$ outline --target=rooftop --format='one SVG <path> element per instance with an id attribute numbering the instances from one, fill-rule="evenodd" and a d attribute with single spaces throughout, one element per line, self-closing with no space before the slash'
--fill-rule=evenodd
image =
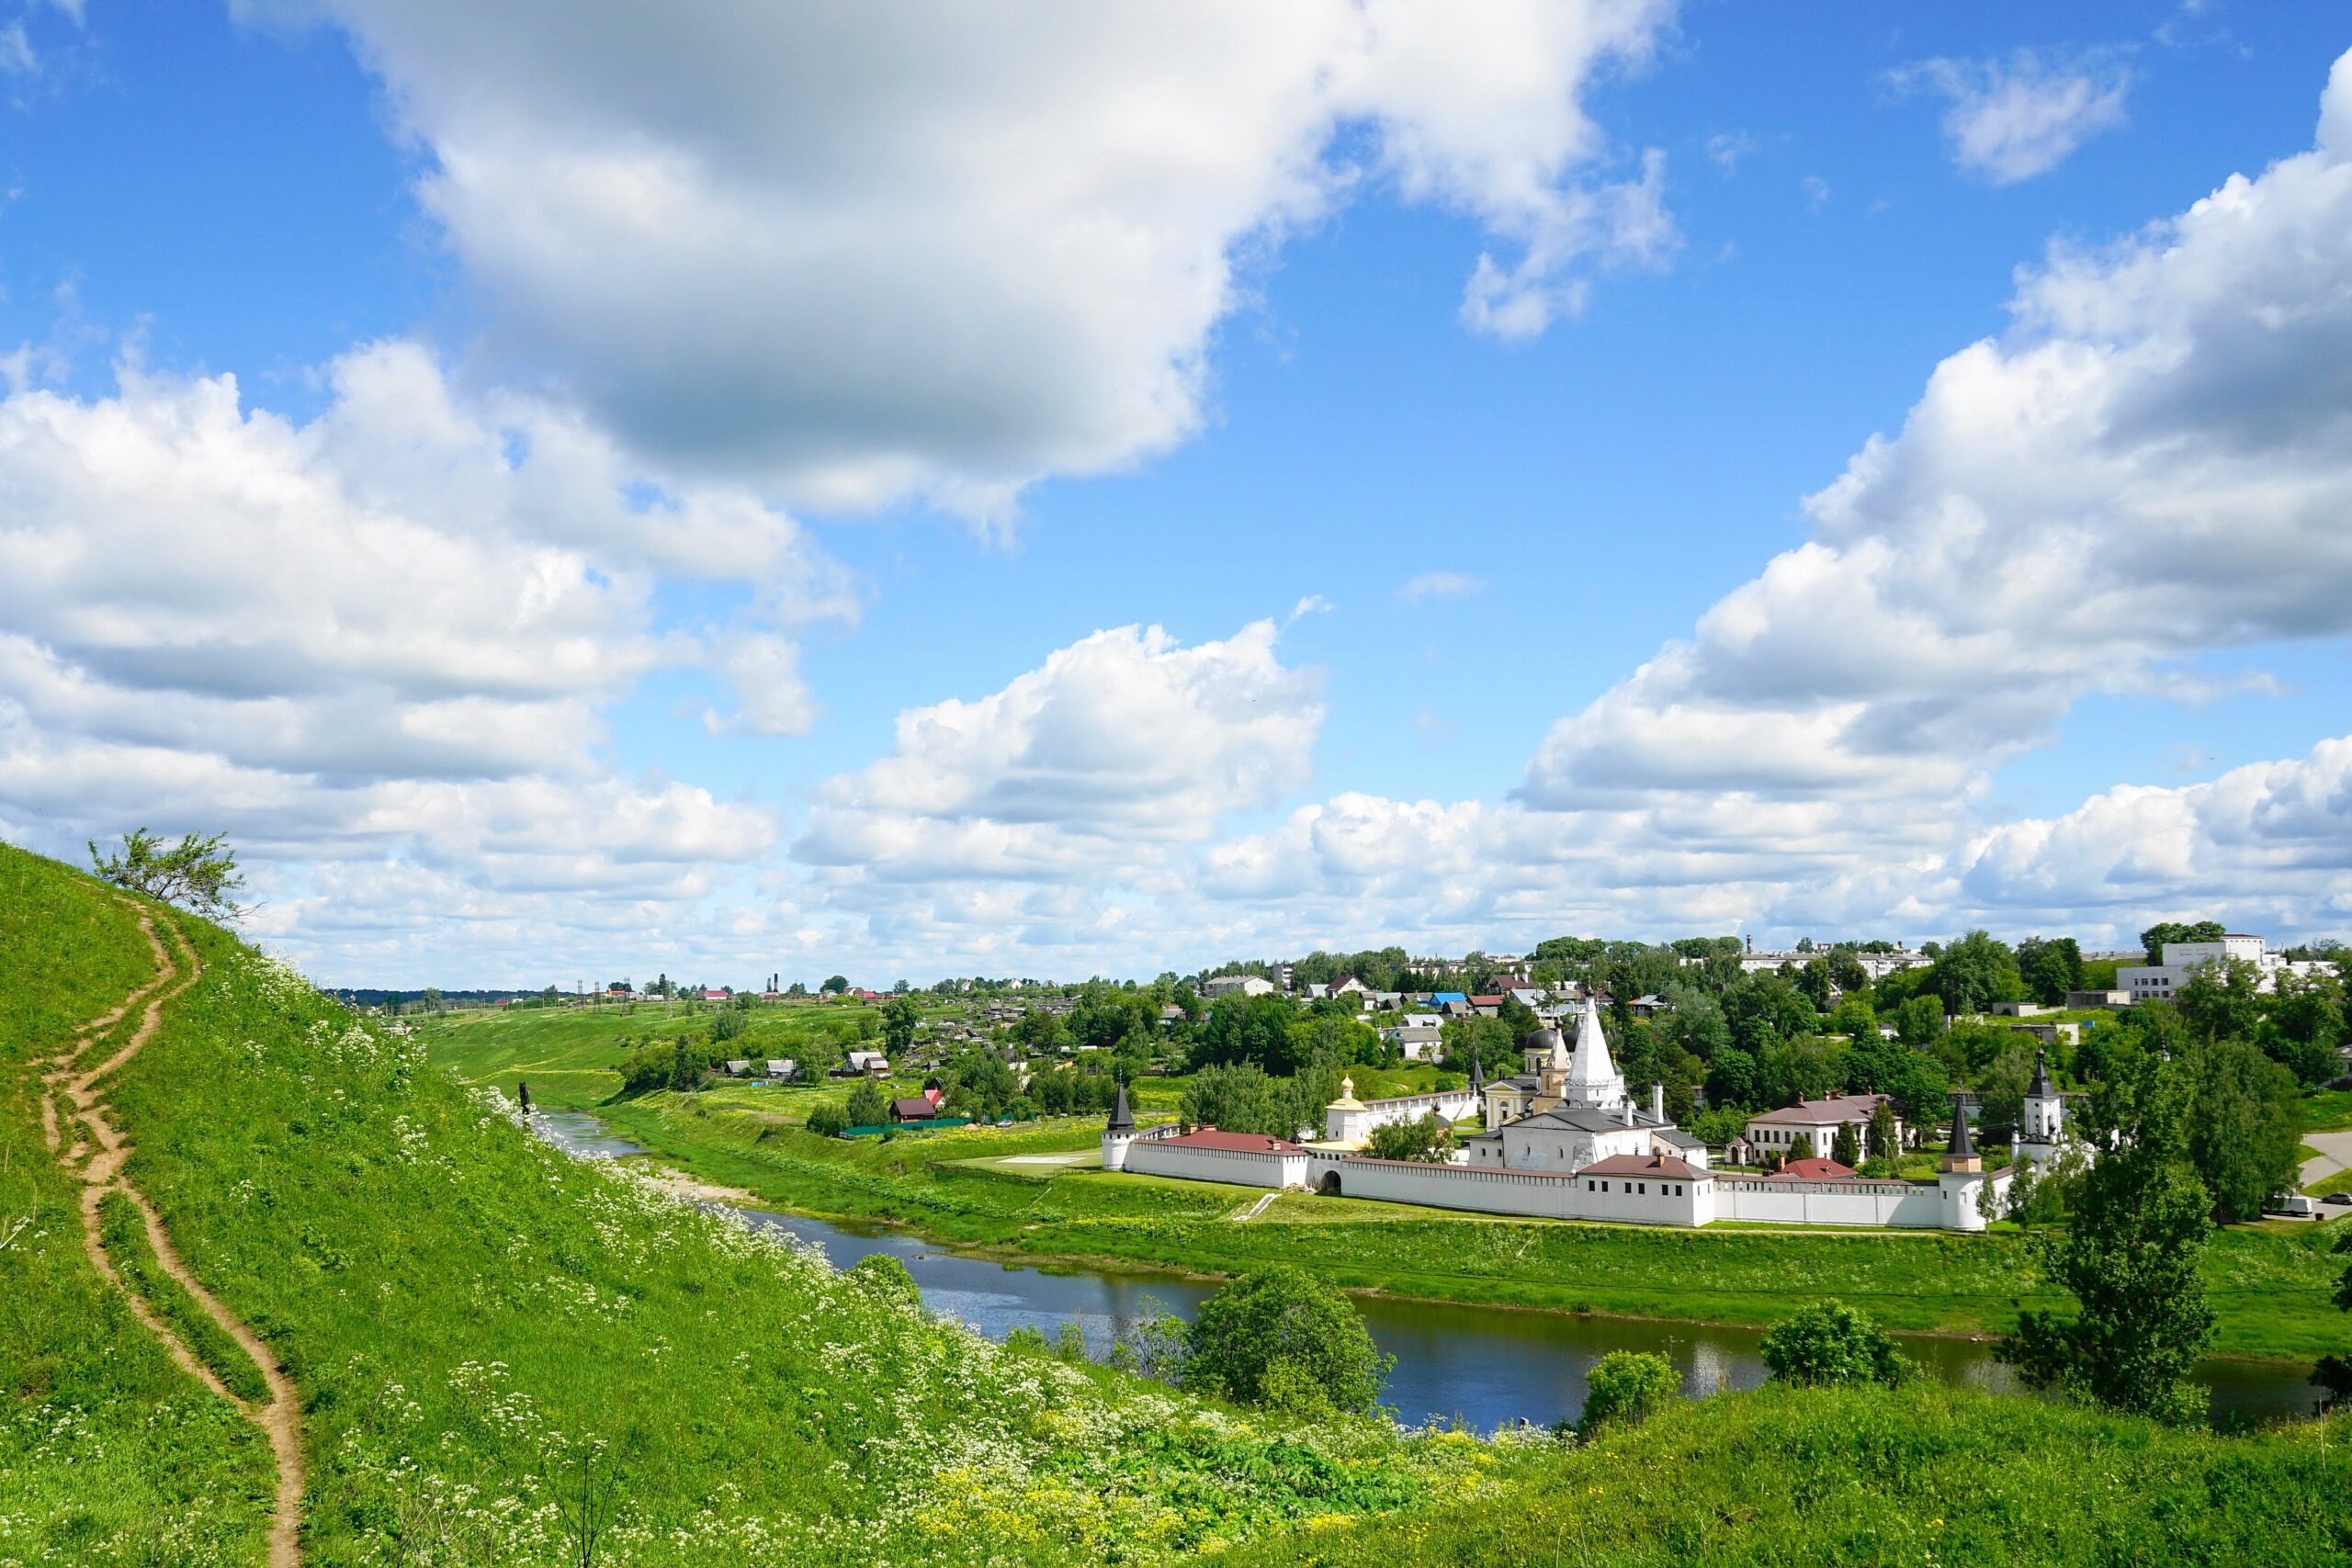
<path id="1" fill-rule="evenodd" d="M 1713 1174 L 1674 1156 L 1612 1156 L 1571 1173 L 1579 1177 L 1646 1177 L 1688 1180 L 1710 1178 Z"/>
<path id="2" fill-rule="evenodd" d="M 1159 1141 L 1159 1147 L 1189 1147 L 1236 1152 L 1285 1155 L 1306 1153 L 1305 1147 L 1295 1143 L 1270 1135 L 1224 1132 L 1212 1128 L 1202 1128 L 1191 1134 Z"/>
<path id="3" fill-rule="evenodd" d="M 1763 1179 L 1768 1181 L 1848 1180 L 1859 1179 L 1854 1169 L 1832 1159 L 1815 1157 L 1789 1162 L 1780 1172 Z"/>
<path id="4" fill-rule="evenodd" d="M 1877 1094 L 1839 1096 L 1802 1101 L 1796 1105 L 1761 1113 L 1749 1119 L 1749 1123 L 1816 1125 L 1832 1122 L 1868 1120 L 1880 1103 L 1889 1097 Z"/>

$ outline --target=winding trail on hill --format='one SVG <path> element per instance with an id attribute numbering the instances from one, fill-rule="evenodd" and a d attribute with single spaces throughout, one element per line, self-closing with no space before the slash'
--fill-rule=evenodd
<path id="1" fill-rule="evenodd" d="M 158 1033 L 164 1006 L 193 985 L 202 972 L 192 951 L 175 930 L 167 942 L 148 913 L 138 911 L 138 923 L 155 957 L 155 975 L 112 1010 L 81 1027 L 70 1047 L 47 1064 L 42 1099 L 43 1127 L 49 1148 L 66 1172 L 80 1182 L 85 1249 L 101 1276 L 121 1290 L 136 1319 L 164 1346 L 174 1361 L 229 1404 L 266 1438 L 274 1456 L 277 1480 L 267 1561 L 270 1568 L 300 1568 L 300 1508 L 305 1486 L 299 1393 L 269 1347 L 202 1284 L 187 1267 L 154 1206 L 123 1174 L 133 1147 L 114 1122 L 100 1083 L 135 1057 Z M 243 1351 L 260 1371 L 268 1396 L 260 1402 L 239 1398 L 193 1351 L 130 1282 L 106 1253 L 101 1232 L 101 1205 L 108 1192 L 119 1192 L 138 1209 L 154 1260 Z M 80 1066 L 81 1059 L 143 1003 L 139 1024 L 117 1050 L 95 1066 Z"/>

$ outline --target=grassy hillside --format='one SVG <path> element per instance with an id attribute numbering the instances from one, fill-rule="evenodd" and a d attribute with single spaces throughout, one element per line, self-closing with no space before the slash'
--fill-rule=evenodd
<path id="1" fill-rule="evenodd" d="M 1718 1226 L 1697 1232 L 1476 1218 L 1399 1205 L 1285 1194 L 1248 1226 L 1223 1219 L 1257 1194 L 1230 1187 L 1048 1166 L 1012 1167 L 987 1156 L 1094 1149 L 1100 1124 L 1089 1118 L 878 1142 L 814 1138 L 773 1111 L 719 1093 L 653 1096 L 599 1108 L 612 1126 L 708 1180 L 752 1190 L 770 1202 L 820 1215 L 899 1221 L 946 1240 L 1012 1247 L 1035 1256 L 1097 1258 L 1220 1274 L 1276 1261 L 1302 1265 L 1340 1284 L 1436 1299 L 1736 1324 L 1769 1324 L 1825 1293 L 1862 1305 L 1892 1328 L 1960 1333 L 2006 1332 L 2021 1306 L 2058 1304 L 2028 1259 L 2022 1235 L 1808 1232 Z M 2221 1320 L 2216 1353 L 2312 1359 L 2352 1337 L 2327 1296 L 2341 1263 L 2327 1254 L 2331 1233 L 2315 1227 L 2241 1226 L 2220 1234 L 2208 1254 L 2207 1282 Z"/>
<path id="2" fill-rule="evenodd" d="M 1500 1499 L 1467 1500 L 1327 1536 L 1276 1536 L 1233 1551 L 1223 1560 L 1238 1568 L 1444 1568 L 1468 1564 L 1555 1568 L 1743 1568 L 1761 1564 L 1853 1564 L 1984 1568 L 2206 1564 L 2305 1568 L 2352 1562 L 2352 1423 L 2306 1427 L 2250 1439 L 2156 1430 L 2142 1423 L 1924 1385 L 1898 1391 L 1792 1391 L 1782 1387 L 1675 1408 L 1641 1427 L 1548 1455 Z"/>
<path id="3" fill-rule="evenodd" d="M 0 849 L 0 1562 L 259 1562 L 270 1485 L 268 1451 L 251 1428 L 174 1365 L 84 1254 L 76 1181 L 59 1169 L 43 1143 L 36 1061 L 61 1050 L 79 1025 L 104 1013 L 152 975 L 152 958 L 131 916 L 92 880 L 2 845 Z"/>
<path id="4" fill-rule="evenodd" d="M 638 1564 L 1119 1560 L 1185 1550 L 1296 1518 L 1405 1504 L 1494 1469 L 1454 1446 L 1370 1430 L 1294 1433 L 1101 1371 L 1011 1353 L 718 1217 L 657 1198 L 610 1167 L 567 1162 L 511 1122 L 500 1105 L 425 1067 L 414 1044 L 363 1027 L 290 973 L 201 923 L 187 922 L 204 977 L 167 1010 L 164 1030 L 123 1072 L 110 1098 L 138 1145 L 130 1168 L 197 1275 L 280 1354 L 304 1396 L 306 1560 L 333 1565 L 385 1562 L 393 1531 L 460 1540 L 458 1562 L 548 1562 L 559 1529 L 550 1486 L 577 1444 L 607 1441 L 627 1472 L 615 1560 Z M 233 1423 L 207 1418 L 212 1400 L 150 1348 L 80 1263 L 75 1224 L 51 1190 L 38 1254 L 9 1255 L 9 1277 L 37 1281 L 37 1303 L 12 1290 L 0 1365 L 8 1391 L 0 1561 L 259 1562 L 254 1513 L 267 1484 Z M 141 978 L 137 951 L 110 926 L 107 906 L 84 935 L 114 956 L 13 1027 L 14 1054 Z M 83 888 L 59 869 L 0 849 L 17 895 L 75 908 Z M 12 1183 L 48 1165 L 20 1070 L 8 1106 Z M 1 958 L 16 971 L 79 963 L 63 934 L 26 947 L 27 922 L 10 920 Z M 154 1531 L 175 1533 L 194 1511 L 210 1532 L 176 1557 L 158 1557 Z"/>

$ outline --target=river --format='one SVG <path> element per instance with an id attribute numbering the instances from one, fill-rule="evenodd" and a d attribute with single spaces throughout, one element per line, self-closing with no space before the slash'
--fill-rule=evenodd
<path id="1" fill-rule="evenodd" d="M 1355 1298 L 1376 1345 L 1396 1359 L 1382 1397 L 1407 1422 L 1457 1419 L 1482 1431 L 1521 1420 L 1544 1426 L 1580 1415 L 1588 1371 L 1601 1356 L 1615 1350 L 1654 1351 L 1673 1360 L 1692 1397 L 1756 1386 L 1765 1380 L 1760 1330 L 1369 1297 Z M 749 1209 L 741 1212 L 753 1225 L 783 1231 L 820 1247 L 837 1269 L 880 1252 L 905 1263 L 929 1308 L 999 1340 L 1021 1326 L 1053 1336 L 1074 1321 L 1099 1355 L 1121 1327 L 1155 1310 L 1189 1315 L 1215 1287 L 1182 1277 L 1008 1263 L 963 1254 L 902 1232 Z M 2199 1367 L 2215 1420 L 2269 1419 L 2311 1413 L 2314 1393 L 2300 1366 L 2213 1359 Z M 1928 1374 L 1943 1382 L 2006 1394 L 2022 1392 L 2013 1370 L 1994 1359 L 1989 1345 L 1943 1337 L 1903 1336 L 1903 1349 Z M 646 1152 L 584 1112 L 544 1112 L 534 1121 L 549 1141 L 573 1151 L 617 1156 Z"/>

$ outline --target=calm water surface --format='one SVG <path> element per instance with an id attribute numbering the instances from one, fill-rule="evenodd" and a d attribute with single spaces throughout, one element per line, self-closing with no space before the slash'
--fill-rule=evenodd
<path id="1" fill-rule="evenodd" d="M 1376 1344 L 1396 1359 L 1382 1397 L 1406 1422 L 1453 1418 L 1483 1430 L 1521 1420 L 1544 1426 L 1581 1414 L 1587 1372 L 1601 1356 L 1616 1350 L 1656 1351 L 1674 1361 L 1692 1396 L 1758 1386 L 1767 1378 L 1758 1330 L 1359 1297 L 1356 1303 Z M 1190 1315 L 1215 1287 L 1176 1277 L 1005 1263 L 959 1254 L 901 1232 L 747 1209 L 743 1216 L 756 1226 L 782 1231 L 820 1247 L 837 1269 L 880 1252 L 904 1262 L 931 1310 L 1000 1340 L 1023 1326 L 1054 1337 L 1065 1323 L 1078 1323 L 1093 1352 L 1102 1353 L 1119 1329 L 1155 1311 Z M 2311 1413 L 2313 1393 L 2298 1366 L 2217 1360 L 2200 1366 L 2216 1417 L 2269 1418 Z M 1939 1381 L 1994 1393 L 2021 1393 L 2013 1370 L 1995 1360 L 1988 1345 L 1940 1337 L 1905 1337 L 1904 1351 Z M 548 1111 L 534 1118 L 544 1136 L 566 1148 L 616 1156 L 648 1151 L 606 1131 L 593 1114 Z"/>

